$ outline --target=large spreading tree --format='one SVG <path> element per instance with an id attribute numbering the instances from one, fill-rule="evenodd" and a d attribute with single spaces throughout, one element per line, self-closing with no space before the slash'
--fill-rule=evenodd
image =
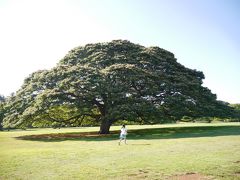
<path id="1" fill-rule="evenodd" d="M 146 47 L 121 40 L 117 40 L 107 43 L 89 44 L 85 46 L 78 47 L 72 50 L 52 69 L 35 72 L 25 79 L 24 83 L 20 90 L 13 96 L 9 98 L 5 110 L 6 112 L 4 122 L 4 126 L 26 126 L 40 121 L 80 125 L 82 121 L 90 121 L 100 125 L 100 133 L 103 134 L 109 133 L 110 126 L 114 123 L 120 120 L 137 121 L 140 123 L 159 123 L 169 121 L 175 121 L 184 116 L 196 117 L 207 116 L 219 116 L 219 106 L 226 111 L 225 115 L 231 111 L 224 105 L 216 101 L 216 95 L 212 94 L 208 88 L 202 86 L 202 81 L 204 77 L 203 73 L 185 67 L 178 62 L 172 53 L 158 47 Z"/>

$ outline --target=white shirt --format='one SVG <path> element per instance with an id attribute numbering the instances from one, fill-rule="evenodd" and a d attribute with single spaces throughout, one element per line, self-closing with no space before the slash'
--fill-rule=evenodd
<path id="1" fill-rule="evenodd" d="M 121 135 L 127 135 L 127 129 L 122 127 L 121 130 Z"/>

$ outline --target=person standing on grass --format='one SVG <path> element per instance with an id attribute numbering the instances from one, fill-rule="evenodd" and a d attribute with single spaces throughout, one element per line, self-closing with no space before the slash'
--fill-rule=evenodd
<path id="1" fill-rule="evenodd" d="M 122 125 L 121 132 L 120 131 L 120 136 L 119 145 L 120 145 L 122 140 L 124 140 L 125 144 L 127 144 L 126 141 L 127 131 L 127 127 L 126 129 L 125 125 Z"/>

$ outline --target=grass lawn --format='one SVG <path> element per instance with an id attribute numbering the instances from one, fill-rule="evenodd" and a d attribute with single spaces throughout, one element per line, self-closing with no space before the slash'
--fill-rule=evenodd
<path id="1" fill-rule="evenodd" d="M 214 123 L 210 124 L 198 123 L 159 125 L 128 126 L 128 145 L 118 145 L 118 132 L 121 126 L 115 126 L 111 127 L 112 134 L 105 136 L 96 136 L 97 127 L 81 128 L 45 129 L 29 129 L 25 131 L 17 130 L 0 132 L 0 180 L 17 179 L 44 179 L 58 180 L 69 179 L 150 179 L 218 179 L 235 180 L 240 179 L 240 123 Z"/>

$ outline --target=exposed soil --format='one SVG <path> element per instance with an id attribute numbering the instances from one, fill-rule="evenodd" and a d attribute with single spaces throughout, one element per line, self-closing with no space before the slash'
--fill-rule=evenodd
<path id="1" fill-rule="evenodd" d="M 172 176 L 166 179 L 171 180 L 208 180 L 212 179 L 212 178 L 196 173 L 186 173 L 188 174 L 176 175 Z"/>
<path id="2" fill-rule="evenodd" d="M 240 171 L 238 172 L 237 173 L 236 171 L 235 176 L 240 177 Z"/>

